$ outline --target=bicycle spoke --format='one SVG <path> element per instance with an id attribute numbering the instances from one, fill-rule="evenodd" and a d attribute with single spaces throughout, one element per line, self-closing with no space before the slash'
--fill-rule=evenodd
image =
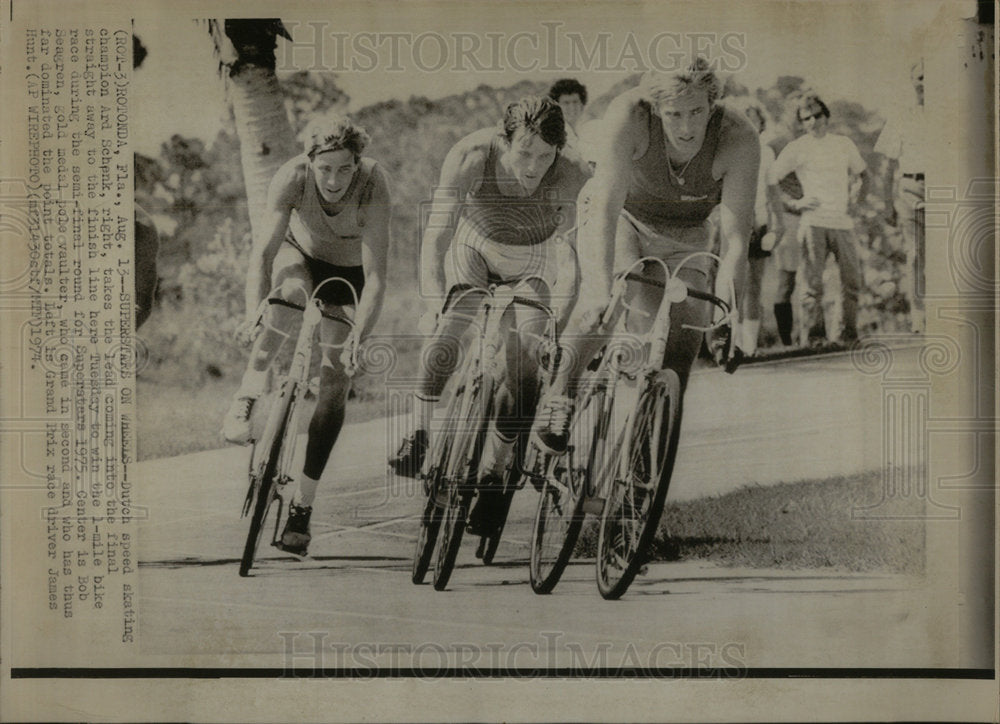
<path id="1" fill-rule="evenodd" d="M 655 534 L 665 498 L 679 433 L 680 411 L 680 393 L 679 380 L 674 372 L 667 370 L 648 383 L 637 399 L 631 433 L 616 451 L 621 465 L 609 492 L 599 536 L 598 581 L 600 592 L 606 598 L 617 598 L 623 594 L 643 564 L 645 553 Z"/>

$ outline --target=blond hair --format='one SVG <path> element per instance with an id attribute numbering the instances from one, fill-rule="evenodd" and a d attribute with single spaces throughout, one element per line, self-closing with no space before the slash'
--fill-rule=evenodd
<path id="1" fill-rule="evenodd" d="M 721 97 L 722 84 L 706 59 L 698 55 L 685 69 L 667 72 L 659 71 L 649 71 L 642 77 L 639 87 L 643 97 L 657 109 L 664 103 L 668 103 L 690 92 L 701 90 L 705 92 L 711 106 Z"/>

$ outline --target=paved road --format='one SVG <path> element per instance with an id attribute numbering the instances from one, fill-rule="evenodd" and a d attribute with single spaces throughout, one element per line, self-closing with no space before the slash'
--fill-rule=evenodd
<path id="1" fill-rule="evenodd" d="M 955 666 L 955 653 L 947 646 L 948 626 L 921 604 L 923 580 L 888 575 L 861 575 L 832 571 L 739 570 L 692 562 L 652 565 L 619 603 L 603 602 L 595 591 L 592 561 L 572 564 L 553 596 L 534 596 L 527 584 L 527 539 L 537 494 L 529 488 L 518 495 L 495 566 L 483 568 L 466 545 L 446 593 L 409 583 L 409 568 L 420 502 L 414 484 L 385 477 L 384 459 L 398 438 L 395 422 L 377 421 L 345 428 L 317 501 L 310 560 L 299 562 L 269 548 L 252 578 L 240 579 L 236 569 L 247 522 L 239 519 L 248 451 L 233 448 L 143 463 L 139 467 L 149 517 L 141 526 L 141 650 L 203 665 L 232 664 L 282 666 L 292 650 L 296 666 L 314 666 L 319 648 L 325 666 L 378 665 L 573 666 L 577 665 L 815 667 L 844 666 Z M 715 371 L 694 375 L 688 391 L 681 449 L 670 498 L 676 500 L 721 494 L 745 485 L 850 474 L 879 467 L 881 402 L 877 379 L 858 373 L 845 354 L 806 361 L 752 365 L 731 377 Z"/>

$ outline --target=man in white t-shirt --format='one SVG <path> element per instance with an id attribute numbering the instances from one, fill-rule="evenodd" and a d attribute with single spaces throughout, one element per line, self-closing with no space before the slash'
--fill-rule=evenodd
<path id="1" fill-rule="evenodd" d="M 889 158 L 888 180 L 884 187 L 886 191 L 885 205 L 887 222 L 901 230 L 908 258 L 907 270 L 904 279 L 904 289 L 910 306 L 911 328 L 914 332 L 922 331 L 924 322 L 924 304 L 925 231 L 924 218 L 925 186 L 925 150 L 929 141 L 924 116 L 924 72 L 922 59 L 911 68 L 911 79 L 915 93 L 915 104 L 897 117 L 888 119 L 873 150 Z"/>
<path id="2" fill-rule="evenodd" d="M 804 250 L 805 288 L 803 298 L 804 323 L 808 332 L 809 345 L 822 345 L 826 338 L 822 307 L 823 274 L 828 254 L 833 253 L 840 271 L 842 303 L 842 332 L 839 339 L 847 346 L 857 339 L 857 307 L 862 275 L 853 232 L 854 223 L 848 208 L 859 196 L 864 182 L 866 165 L 855 145 L 848 137 L 828 132 L 830 111 L 818 96 L 808 93 L 798 102 L 797 115 L 806 133 L 784 148 L 771 168 L 768 177 L 770 203 L 777 223 L 781 224 L 781 202 L 778 181 L 794 171 L 803 186 L 802 212 L 799 234 Z"/>

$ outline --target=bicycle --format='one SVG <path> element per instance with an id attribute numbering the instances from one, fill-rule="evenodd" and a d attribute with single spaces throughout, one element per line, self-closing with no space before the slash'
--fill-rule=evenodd
<path id="1" fill-rule="evenodd" d="M 502 354 L 509 311 L 518 304 L 539 310 L 546 315 L 545 331 L 536 337 L 555 341 L 556 318 L 550 307 L 533 299 L 518 295 L 509 286 L 487 288 L 469 287 L 457 291 L 456 303 L 469 294 L 485 295 L 475 321 L 479 339 L 472 343 L 460 370 L 451 380 L 442 425 L 433 433 L 422 477 L 426 495 L 412 568 L 412 581 L 417 584 L 423 583 L 436 549 L 433 583 L 435 590 L 442 590 L 447 586 L 457 558 L 470 508 L 475 496 L 485 494 L 478 484 L 478 469 L 487 432 L 496 413 L 495 406 L 499 385 L 504 383 L 507 363 Z M 518 443 L 501 485 L 493 492 L 497 498 L 486 533 L 481 535 L 476 554 L 487 566 L 491 563 L 499 545 L 513 496 L 522 484 L 517 463 L 523 445 Z M 508 355 L 512 354 L 511 346 L 507 346 Z"/>
<path id="2" fill-rule="evenodd" d="M 708 301 L 723 311 L 720 321 L 707 327 L 683 326 L 705 332 L 736 322 L 735 306 L 710 293 L 688 288 L 677 274 L 695 257 L 707 256 L 718 263 L 720 257 L 710 252 L 695 252 L 682 260 L 672 274 L 664 261 L 655 257 L 640 258 L 614 280 L 611 299 L 600 321 L 601 330 L 611 330 L 607 346 L 582 375 L 566 455 L 554 456 L 533 445 L 525 466 L 526 473 L 541 490 L 532 533 L 528 572 L 533 591 L 543 595 L 553 591 L 569 562 L 588 513 L 600 516 L 596 572 L 599 591 L 605 599 L 616 599 L 623 595 L 645 562 L 645 554 L 654 537 L 662 512 L 678 447 L 683 395 L 676 371 L 663 367 L 669 330 L 671 306 L 692 298 Z M 665 293 L 654 316 L 629 304 L 626 295 L 628 281 L 662 288 Z M 628 312 L 654 318 L 650 327 L 643 335 L 626 335 Z M 635 269 L 657 263 L 664 268 L 664 282 L 638 273 Z M 726 371 L 734 371 L 742 355 L 736 347 Z"/>
<path id="3" fill-rule="evenodd" d="M 276 396 L 269 408 L 262 432 L 254 441 L 249 466 L 249 486 L 243 506 L 241 518 L 250 514 L 250 523 L 239 570 L 240 577 L 248 576 L 254 563 L 267 520 L 273 506 L 277 501 L 271 545 L 279 548 L 281 528 L 287 516 L 286 498 L 290 482 L 294 479 L 293 465 L 300 464 L 296 454 L 300 442 L 298 433 L 302 426 L 300 403 L 307 392 L 313 391 L 310 380 L 310 370 L 319 325 L 324 318 L 347 326 L 350 333 L 354 328 L 354 321 L 347 316 L 325 312 L 319 292 L 328 283 L 341 283 L 347 285 L 357 307 L 357 294 L 349 281 L 338 276 L 321 282 L 310 295 L 302 289 L 307 301 L 302 305 L 269 295 L 257 309 L 257 326 L 264 326 L 288 339 L 290 335 L 266 322 L 267 310 L 274 305 L 283 306 L 302 312 L 302 322 L 288 370 L 281 378 Z M 357 350 L 349 333 L 343 344 L 318 342 L 320 347 L 340 349 L 351 343 L 346 370 L 349 377 L 357 370 Z"/>

